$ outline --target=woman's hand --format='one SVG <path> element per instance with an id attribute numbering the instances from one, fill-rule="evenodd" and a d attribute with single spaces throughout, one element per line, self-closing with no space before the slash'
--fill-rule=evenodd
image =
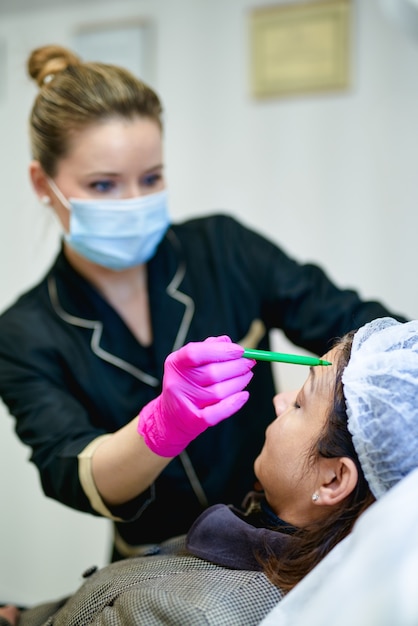
<path id="1" fill-rule="evenodd" d="M 253 376 L 251 369 L 255 364 L 254 360 L 242 358 L 243 348 L 237 344 L 232 343 L 228 336 L 209 337 L 204 342 L 191 342 L 169 355 L 165 361 L 162 393 L 143 408 L 139 415 L 138 431 L 144 438 L 145 443 L 154 453 L 164 457 L 172 457 L 178 454 L 195 438 L 210 426 L 214 425 L 236 413 L 245 403 L 250 395 L 244 390 Z"/>
<path id="2" fill-rule="evenodd" d="M 5 605 L 7 606 L 0 607 L 0 617 L 8 621 L 11 626 L 17 626 L 19 622 L 20 616 L 20 612 L 18 608 L 14 606 L 10 605 Z"/>

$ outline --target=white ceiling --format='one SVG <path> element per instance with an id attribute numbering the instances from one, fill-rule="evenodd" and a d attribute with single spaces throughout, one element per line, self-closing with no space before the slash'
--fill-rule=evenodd
<path id="1" fill-rule="evenodd" d="M 378 0 L 383 11 L 390 20 L 396 22 L 405 30 L 414 36 L 418 38 L 418 0 Z M 34 6 L 40 9 L 63 7 L 65 6 L 85 3 L 86 0 L 0 0 L 0 16 L 3 14 L 10 14 L 22 12 L 28 9 L 34 10 Z M 102 2 L 105 0 L 87 0 L 90 2 Z"/>
<path id="2" fill-rule="evenodd" d="M 80 4 L 85 2 L 85 0 L 0 0 L 0 14 L 23 12 L 28 9 L 33 10 L 35 6 L 37 9 L 54 8 L 77 4 L 78 3 Z M 89 2 L 97 1 L 99 2 L 103 0 L 89 0 Z"/>

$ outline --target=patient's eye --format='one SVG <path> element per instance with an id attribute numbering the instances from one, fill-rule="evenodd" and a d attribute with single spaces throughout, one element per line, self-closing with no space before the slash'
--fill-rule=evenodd
<path id="1" fill-rule="evenodd" d="M 304 392 L 303 388 L 299 390 L 293 403 L 293 407 L 296 409 L 301 409 L 305 402 Z"/>

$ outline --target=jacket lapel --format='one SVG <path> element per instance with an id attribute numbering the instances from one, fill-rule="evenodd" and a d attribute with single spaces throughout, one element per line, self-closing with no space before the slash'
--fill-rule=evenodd
<path id="1" fill-rule="evenodd" d="M 109 362 L 150 386 L 157 387 L 160 383 L 159 379 L 144 371 L 126 355 L 120 352 L 121 341 L 111 339 L 130 332 L 118 314 L 96 291 L 93 287 L 73 270 L 61 252 L 53 269 L 48 278 L 48 291 L 51 304 L 56 314 L 65 322 L 73 326 L 91 329 L 92 333 L 90 346 L 93 352 L 98 358 Z M 162 374 L 164 361 L 167 355 L 184 344 L 195 310 L 194 300 L 180 289 L 187 269 L 180 243 L 172 230 L 169 230 L 156 255 L 148 265 L 148 279 L 152 325 L 154 334 L 153 343 L 154 358 L 158 370 Z M 137 339 L 131 336 L 128 344 Z M 60 280 L 61 274 L 65 280 Z"/>

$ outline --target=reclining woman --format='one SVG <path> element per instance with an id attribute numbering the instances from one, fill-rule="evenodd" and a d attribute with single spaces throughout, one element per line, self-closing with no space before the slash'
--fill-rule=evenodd
<path id="1" fill-rule="evenodd" d="M 47 607 L 48 614 L 55 614 L 53 624 L 94 623 L 95 617 L 102 624 L 130 623 L 165 624 L 258 624 L 283 595 L 282 591 L 291 589 L 351 530 L 356 520 L 367 507 L 418 466 L 418 408 L 416 404 L 418 381 L 418 321 L 400 323 L 391 318 L 380 318 L 341 339 L 325 357 L 332 365 L 312 368 L 306 382 L 297 395 L 294 403 L 281 412 L 279 398 L 274 399 L 278 418 L 267 428 L 265 442 L 254 466 L 263 491 L 250 497 L 251 507 L 243 512 L 221 505 L 212 506 L 196 520 L 186 537 L 161 544 L 155 556 L 131 558 L 112 564 L 91 576 L 77 592 L 62 604 Z M 21 626 L 42 624 L 46 616 L 39 617 L 42 606 L 22 612 Z M 178 359 L 191 346 L 185 346 L 173 358 Z M 218 364 L 210 363 L 213 372 Z"/>

